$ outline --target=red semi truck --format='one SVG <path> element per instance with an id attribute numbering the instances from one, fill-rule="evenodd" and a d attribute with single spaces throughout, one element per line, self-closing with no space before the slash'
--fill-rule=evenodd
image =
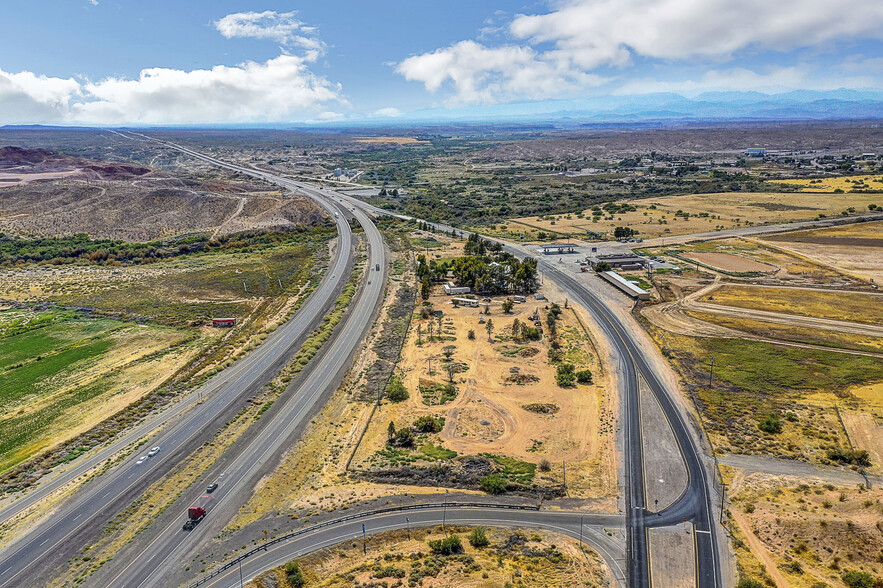
<path id="1" fill-rule="evenodd" d="M 183 528 L 184 531 L 191 531 L 206 515 L 212 498 L 208 494 L 204 494 L 200 499 L 197 505 L 190 506 L 188 509 L 188 520 L 184 523 Z"/>

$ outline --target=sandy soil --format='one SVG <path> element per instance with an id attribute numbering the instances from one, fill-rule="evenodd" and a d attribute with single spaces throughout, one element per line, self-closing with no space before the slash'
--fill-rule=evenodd
<path id="1" fill-rule="evenodd" d="M 775 180 L 770 183 L 799 186 L 802 192 L 825 192 L 830 193 L 837 189 L 848 191 L 859 188 L 856 183 L 858 181 L 865 185 L 879 190 L 883 185 L 883 175 L 858 175 L 824 178 Z M 869 194 L 867 198 L 873 198 L 874 194 Z"/>
<path id="2" fill-rule="evenodd" d="M 575 586 L 610 586 L 613 580 L 606 565 L 597 553 L 590 548 L 581 551 L 579 544 L 567 536 L 547 531 L 523 531 L 520 535 L 527 541 L 521 546 L 520 539 L 510 548 L 503 547 L 517 531 L 492 528 L 486 529 L 491 545 L 482 549 L 473 548 L 466 539 L 469 528 L 454 528 L 462 541 L 466 558 L 471 558 L 475 565 L 465 567 L 460 556 L 440 559 L 442 570 L 434 577 L 425 577 L 413 585 L 437 588 L 486 588 L 511 585 L 510 580 L 517 578 L 519 584 L 547 588 L 559 588 Z M 366 555 L 362 553 L 362 541 L 347 542 L 298 559 L 309 586 L 342 588 L 352 586 L 409 586 L 409 571 L 420 569 L 421 557 L 428 552 L 427 541 L 445 537 L 440 528 L 392 531 L 368 538 Z M 259 576 L 258 580 L 247 584 L 248 588 L 265 588 L 282 585 L 284 574 L 281 567 Z M 390 566 L 404 571 L 405 578 L 398 584 L 396 578 L 378 579 L 377 569 Z M 540 554 L 550 549 L 561 555 L 557 564 Z"/>
<path id="3" fill-rule="evenodd" d="M 562 459 L 567 461 L 567 486 L 577 492 L 591 491 L 592 496 L 611 494 L 615 486 L 615 475 L 608 457 L 613 447 L 613 414 L 607 392 L 610 388 L 593 345 L 573 311 L 565 309 L 558 331 L 567 341 L 568 359 L 591 370 L 597 379 L 594 385 L 560 389 L 555 383 L 555 371 L 546 358 L 548 342 L 516 343 L 510 339 L 511 325 L 515 319 L 531 324 L 529 318 L 537 309 L 542 314 L 548 302 L 531 299 L 514 307 L 512 314 L 505 315 L 500 308 L 501 296 L 489 304 L 494 327 L 492 344 L 484 325 L 479 323 L 482 308 L 455 308 L 437 286 L 430 302 L 443 312 L 444 340 L 428 342 L 430 320 L 414 318 L 398 368 L 411 397 L 403 404 L 384 406 L 384 417 L 374 419 L 363 444 L 370 451 L 360 452 L 363 460 L 385 445 L 387 422 L 406 423 L 424 414 L 444 416 L 447 422 L 438 437 L 444 446 L 461 454 L 497 453 L 536 463 L 545 458 L 554 464 L 550 476 L 560 479 Z M 444 347 L 454 346 L 452 361 L 467 368 L 453 377 L 459 393 L 452 402 L 437 406 L 427 406 L 419 389 L 420 381 L 444 383 L 449 379 L 443 368 Z M 538 414 L 523 407 L 537 403 L 552 403 L 560 409 L 554 414 Z M 511 382 L 516 377 L 537 379 L 523 384 Z M 475 330 L 475 340 L 469 340 L 466 336 L 469 329 Z M 433 330 L 437 331 L 438 320 L 433 320 Z M 418 345 L 418 329 L 422 334 Z"/>
<path id="4" fill-rule="evenodd" d="M 762 263 L 740 256 L 724 253 L 691 252 L 682 254 L 682 257 L 694 260 L 722 271 L 741 272 L 765 272 L 776 271 L 776 267 L 768 264 Z"/>
<path id="5" fill-rule="evenodd" d="M 16 173 L 0 172 L 0 188 L 15 186 L 41 180 L 53 180 L 81 174 L 81 170 L 70 170 L 68 171 L 63 171 L 36 173 Z"/>
<path id="6" fill-rule="evenodd" d="M 843 410 L 840 414 L 853 447 L 869 451 L 872 467 L 868 469 L 873 473 L 883 473 L 883 426 L 870 414 L 866 412 L 856 412 Z"/>

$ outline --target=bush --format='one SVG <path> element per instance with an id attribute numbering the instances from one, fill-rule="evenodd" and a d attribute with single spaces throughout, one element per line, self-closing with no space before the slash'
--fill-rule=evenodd
<path id="1" fill-rule="evenodd" d="M 534 327 L 527 325 L 523 325 L 521 334 L 523 338 L 529 340 L 533 341 L 537 341 L 541 339 L 542 333 L 539 328 Z"/>
<path id="2" fill-rule="evenodd" d="M 871 465 L 868 451 L 864 450 L 856 450 L 850 449 L 836 448 L 828 451 L 827 455 L 829 460 L 866 467 Z"/>
<path id="3" fill-rule="evenodd" d="M 483 527 L 478 527 L 472 531 L 468 537 L 469 542 L 472 547 L 476 548 L 480 548 L 488 546 L 490 542 L 486 532 Z"/>
<path id="4" fill-rule="evenodd" d="M 285 567 L 286 578 L 289 585 L 295 588 L 300 588 L 306 585 L 306 581 L 300 568 L 298 562 L 289 562 Z"/>
<path id="5" fill-rule="evenodd" d="M 783 428 L 783 423 L 776 415 L 771 415 L 759 422 L 758 427 L 761 431 L 772 434 L 778 434 L 782 432 Z"/>
<path id="6" fill-rule="evenodd" d="M 436 540 L 432 540 L 428 542 L 428 546 L 433 553 L 437 555 L 451 555 L 461 553 L 463 552 L 462 542 L 458 535 L 452 535 L 449 537 Z"/>
<path id="7" fill-rule="evenodd" d="M 504 493 L 506 491 L 507 483 L 505 479 L 498 474 L 490 474 L 481 478 L 479 482 L 481 489 L 488 494 L 496 495 Z"/>
<path id="8" fill-rule="evenodd" d="M 756 580 L 750 578 L 746 578 L 739 581 L 736 588 L 765 588 L 763 584 Z"/>
<path id="9" fill-rule="evenodd" d="M 864 571 L 850 570 L 844 572 L 841 578 L 845 584 L 851 588 L 875 588 L 877 585 L 877 580 L 870 574 Z"/>
<path id="10" fill-rule="evenodd" d="M 386 395 L 389 400 L 396 403 L 404 401 L 409 398 L 409 394 L 402 381 L 397 377 L 393 376 L 388 383 L 386 390 Z"/>
<path id="11" fill-rule="evenodd" d="M 467 339 L 471 340 L 475 340 L 475 332 L 473 329 L 469 329 L 467 333 Z"/>
<path id="12" fill-rule="evenodd" d="M 445 420 L 444 417 L 435 417 L 431 415 L 423 415 L 416 420 L 413 427 L 420 432 L 431 433 L 436 433 L 441 431 L 444 425 Z"/>
<path id="13" fill-rule="evenodd" d="M 558 364 L 556 370 L 556 383 L 561 387 L 569 387 L 574 385 L 576 381 L 575 367 L 571 364 Z"/>
<path id="14" fill-rule="evenodd" d="M 414 441 L 414 436 L 410 428 L 406 427 L 401 427 L 396 433 L 395 441 L 397 445 L 405 447 L 413 445 Z"/>
<path id="15" fill-rule="evenodd" d="M 575 374 L 577 382 L 583 384 L 591 384 L 593 381 L 593 376 L 591 371 L 587 369 L 576 372 Z"/>
<path id="16" fill-rule="evenodd" d="M 547 459 L 543 458 L 540 462 L 538 467 L 541 471 L 545 472 L 549 472 L 551 469 L 551 462 Z"/>

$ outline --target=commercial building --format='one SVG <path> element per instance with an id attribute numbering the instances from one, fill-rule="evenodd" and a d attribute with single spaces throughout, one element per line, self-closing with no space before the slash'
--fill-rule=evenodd
<path id="1" fill-rule="evenodd" d="M 647 264 L 647 260 L 641 256 L 631 253 L 624 253 L 620 254 L 606 254 L 591 256 L 586 259 L 593 269 L 600 263 L 605 262 L 612 268 L 631 270 L 643 269 Z"/>
<path id="2" fill-rule="evenodd" d="M 613 271 L 605 271 L 598 274 L 603 279 L 632 298 L 639 300 L 650 300 L 650 293 L 637 286 L 634 282 L 629 281 Z"/>
<path id="3" fill-rule="evenodd" d="M 578 245 L 574 243 L 553 243 L 542 245 L 540 248 L 543 254 L 547 255 L 560 254 L 568 254 L 577 253 L 576 247 L 578 247 Z"/>

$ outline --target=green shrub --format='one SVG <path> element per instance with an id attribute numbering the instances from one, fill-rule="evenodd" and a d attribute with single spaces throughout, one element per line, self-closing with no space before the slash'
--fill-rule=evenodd
<path id="1" fill-rule="evenodd" d="M 591 371 L 587 369 L 581 370 L 575 373 L 576 379 L 578 383 L 585 384 L 591 384 L 593 381 L 593 376 Z"/>
<path id="2" fill-rule="evenodd" d="M 765 588 L 762 583 L 754 579 L 747 578 L 739 581 L 736 588 Z"/>
<path id="3" fill-rule="evenodd" d="M 850 588 L 874 588 L 878 585 L 876 579 L 870 574 L 863 571 L 849 570 L 844 572 L 841 578 L 846 585 Z"/>
<path id="4" fill-rule="evenodd" d="M 389 400 L 396 403 L 404 401 L 409 398 L 409 394 L 400 378 L 394 376 L 391 377 L 386 389 L 386 395 Z"/>
<path id="5" fill-rule="evenodd" d="M 424 415 L 415 420 L 414 427 L 417 431 L 428 433 L 436 433 L 441 431 L 445 422 L 445 417 L 435 417 L 431 415 Z"/>
<path id="6" fill-rule="evenodd" d="M 490 474 L 481 478 L 479 483 L 482 490 L 486 493 L 496 495 L 504 493 L 507 487 L 507 482 L 500 474 Z"/>
<path id="7" fill-rule="evenodd" d="M 488 546 L 490 542 L 485 529 L 482 527 L 478 527 L 473 530 L 468 537 L 469 542 L 472 547 L 476 548 L 480 548 Z"/>
<path id="8" fill-rule="evenodd" d="M 828 451 L 827 455 L 829 460 L 867 467 L 871 465 L 868 451 L 864 450 L 836 448 Z"/>
<path id="9" fill-rule="evenodd" d="M 771 434 L 778 434 L 782 432 L 783 426 L 781 419 L 774 415 L 770 415 L 758 423 L 758 428 L 762 431 Z"/>
<path id="10" fill-rule="evenodd" d="M 462 542 L 458 535 L 450 535 L 452 536 L 441 539 L 428 541 L 428 546 L 433 553 L 437 555 L 451 555 L 461 553 L 463 552 Z"/>
<path id="11" fill-rule="evenodd" d="M 574 385 L 576 381 L 575 367 L 571 364 L 563 364 L 563 363 L 556 366 L 556 382 L 559 387 L 569 387 Z"/>
<path id="12" fill-rule="evenodd" d="M 294 588 L 300 588 L 306 585 L 306 581 L 300 568 L 298 562 L 289 562 L 285 567 L 285 573 L 288 584 Z"/>

